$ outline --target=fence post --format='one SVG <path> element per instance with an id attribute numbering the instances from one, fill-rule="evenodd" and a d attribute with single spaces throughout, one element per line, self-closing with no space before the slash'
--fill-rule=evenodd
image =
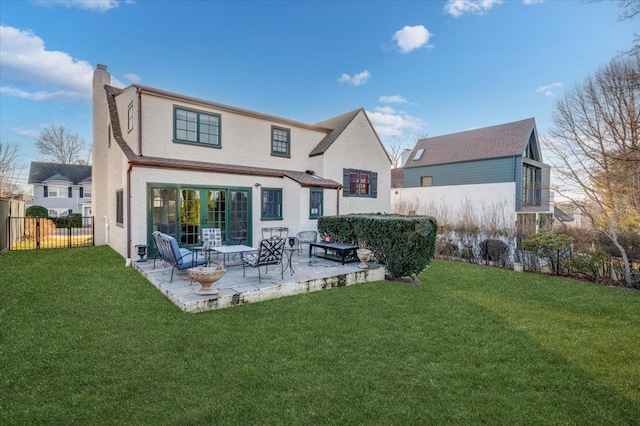
<path id="1" fill-rule="evenodd" d="M 41 226 L 40 225 L 40 217 L 36 217 L 36 225 L 35 229 L 36 233 L 36 249 L 39 249 L 40 247 L 40 237 L 41 235 L 40 230 Z"/>
<path id="2" fill-rule="evenodd" d="M 68 248 L 71 248 L 72 246 L 72 241 L 71 222 L 71 218 L 69 217 L 67 217 L 67 224 L 68 232 L 67 230 L 68 240 Z"/>

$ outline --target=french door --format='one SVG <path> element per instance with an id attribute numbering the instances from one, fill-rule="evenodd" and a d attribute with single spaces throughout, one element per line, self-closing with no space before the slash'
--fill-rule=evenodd
<path id="1" fill-rule="evenodd" d="M 149 190 L 150 229 L 148 233 L 151 241 L 151 233 L 156 230 L 166 233 L 175 237 L 181 246 L 194 246 L 201 244 L 202 228 L 220 228 L 224 244 L 251 244 L 251 208 L 250 201 L 251 189 L 245 188 L 173 187 L 150 185 Z"/>

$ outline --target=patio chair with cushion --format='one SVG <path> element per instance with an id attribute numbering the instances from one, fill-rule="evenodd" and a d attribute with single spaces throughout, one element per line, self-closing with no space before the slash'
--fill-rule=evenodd
<path id="1" fill-rule="evenodd" d="M 318 233 L 315 231 L 302 231 L 297 233 L 298 247 L 299 256 L 301 253 L 302 255 L 302 244 L 307 244 L 316 242 Z"/>
<path id="2" fill-rule="evenodd" d="M 245 268 L 248 267 L 258 268 L 259 282 L 261 282 L 261 278 L 260 267 L 265 266 L 265 274 L 269 265 L 281 265 L 281 279 L 283 279 L 284 265 L 283 260 L 283 256 L 286 240 L 283 238 L 271 238 L 261 240 L 257 252 L 241 252 L 243 271 L 243 277 L 245 277 Z"/>
<path id="3" fill-rule="evenodd" d="M 152 235 L 156 249 L 156 253 L 154 257 L 154 264 L 153 269 L 155 269 L 155 263 L 158 258 L 164 261 L 163 267 L 167 265 L 167 256 L 163 250 L 164 247 L 159 236 L 165 234 L 160 231 L 153 231 Z M 185 248 L 179 248 L 182 257 L 183 256 L 191 253 L 191 251 Z"/>
<path id="4" fill-rule="evenodd" d="M 195 253 L 189 250 L 180 248 L 176 239 L 172 236 L 158 232 L 157 237 L 158 252 L 160 256 L 165 262 L 172 265 L 171 277 L 170 282 L 172 282 L 174 269 L 182 270 L 198 266 L 202 266 L 207 264 L 207 259 L 204 257 L 196 255 Z"/>

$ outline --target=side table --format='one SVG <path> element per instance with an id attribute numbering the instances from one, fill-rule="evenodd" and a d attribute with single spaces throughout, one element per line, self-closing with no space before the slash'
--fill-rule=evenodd
<path id="1" fill-rule="evenodd" d="M 288 263 L 285 269 L 283 270 L 289 269 L 290 271 L 291 276 L 293 276 L 294 272 L 295 272 L 292 265 L 292 254 L 298 250 L 297 248 L 286 248 L 285 246 L 284 250 L 284 254 L 285 253 L 287 257 Z"/>

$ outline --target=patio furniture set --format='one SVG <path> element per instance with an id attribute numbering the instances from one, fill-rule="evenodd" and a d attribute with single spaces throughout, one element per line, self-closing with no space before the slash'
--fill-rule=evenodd
<path id="1" fill-rule="evenodd" d="M 247 268 L 258 268 L 259 283 L 262 277 L 260 268 L 264 266 L 266 271 L 269 266 L 281 265 L 281 279 L 288 268 L 291 275 L 295 273 L 292 262 L 292 257 L 295 252 L 302 254 L 303 244 L 309 244 L 309 257 L 316 256 L 338 261 L 342 263 L 357 261 L 356 246 L 331 242 L 317 242 L 317 231 L 302 231 L 293 236 L 288 236 L 289 230 L 285 227 L 262 228 L 262 238 L 257 248 L 241 244 L 222 246 L 221 230 L 217 228 L 206 228 L 202 230 L 202 245 L 190 249 L 180 247 L 175 237 L 158 231 L 151 233 L 158 252 L 154 258 L 154 270 L 156 260 L 162 260 L 165 264 L 172 265 L 171 282 L 175 270 L 191 270 L 197 268 L 198 272 L 190 273 L 191 277 L 202 283 L 201 279 L 209 272 L 213 275 L 220 275 L 220 271 L 227 267 L 227 261 L 239 254 L 244 276 Z M 222 265 L 212 262 L 217 266 L 211 267 L 212 261 L 211 257 L 215 254 L 216 258 L 222 254 Z"/>

